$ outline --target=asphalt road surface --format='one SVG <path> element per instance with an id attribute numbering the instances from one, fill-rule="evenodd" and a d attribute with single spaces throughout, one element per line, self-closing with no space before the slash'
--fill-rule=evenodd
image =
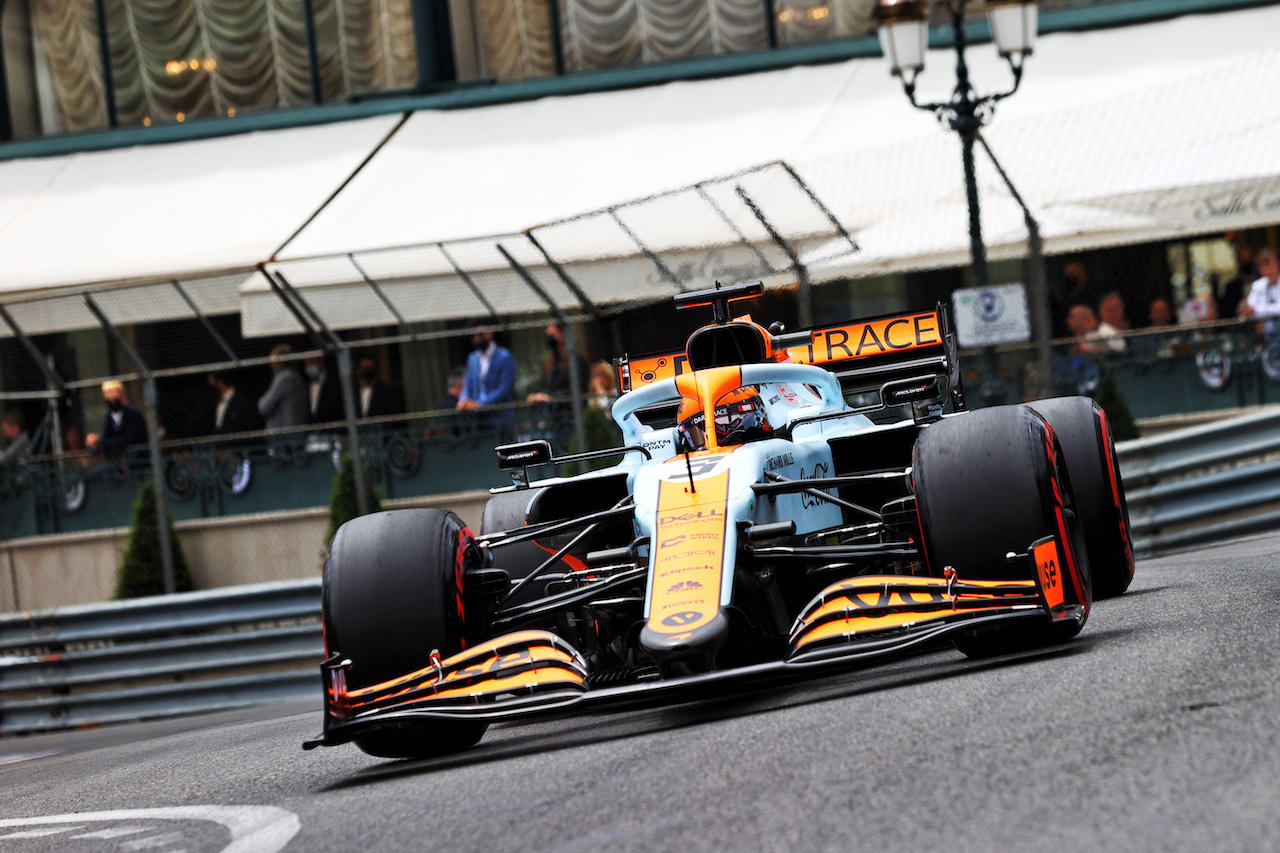
<path id="1" fill-rule="evenodd" d="M 318 709 L 290 707 L 0 741 L 0 853 L 36 851 L 513 850 L 583 851 L 928 850 L 1280 851 L 1280 537 L 1268 537 L 1141 562 L 1129 595 L 1098 604 L 1079 639 L 1057 649 L 976 664 L 950 651 L 804 684 L 689 705 L 492 728 L 478 748 L 449 759 L 397 763 L 368 757 L 349 746 L 303 753 L 299 744 L 319 731 Z"/>

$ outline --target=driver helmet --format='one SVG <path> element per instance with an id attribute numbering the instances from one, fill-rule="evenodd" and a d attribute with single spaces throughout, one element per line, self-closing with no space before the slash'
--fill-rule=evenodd
<path id="1" fill-rule="evenodd" d="M 697 398 L 689 397 L 683 397 L 677 413 L 677 429 L 687 435 L 688 448 L 696 449 L 702 449 L 706 448 L 705 427 L 705 415 L 700 402 Z M 681 446 L 678 441 L 677 447 Z"/>
<path id="2" fill-rule="evenodd" d="M 747 385 L 739 387 L 721 397 L 714 411 L 715 428 L 717 441 L 721 446 L 735 445 L 771 437 L 774 433 L 769 421 L 766 409 L 756 386 Z"/>

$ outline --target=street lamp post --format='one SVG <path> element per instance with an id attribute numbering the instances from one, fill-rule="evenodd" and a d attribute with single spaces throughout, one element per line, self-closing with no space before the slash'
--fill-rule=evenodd
<path id="1" fill-rule="evenodd" d="M 957 59 L 955 88 L 949 101 L 919 104 L 915 96 L 916 78 L 924 68 L 927 45 L 928 9 L 926 0 L 879 0 L 875 9 L 881 45 L 892 74 L 898 77 L 912 106 L 933 113 L 960 136 L 969 222 L 970 251 L 974 282 L 978 288 L 988 287 L 989 281 L 985 251 L 981 233 L 980 208 L 976 179 L 974 149 L 978 132 L 992 114 L 996 103 L 1017 91 L 1022 75 L 1023 60 L 1031 53 L 1036 32 L 1037 8 L 1033 0 L 998 0 L 987 3 L 988 18 L 997 53 L 1008 62 L 1014 78 L 1013 88 L 1006 92 L 979 96 L 971 85 L 965 54 L 967 40 L 963 25 L 965 0 L 948 0 Z M 998 368 L 994 346 L 988 345 L 983 350 L 987 379 L 982 388 L 983 399 L 989 406 L 1002 401 L 997 375 Z"/>

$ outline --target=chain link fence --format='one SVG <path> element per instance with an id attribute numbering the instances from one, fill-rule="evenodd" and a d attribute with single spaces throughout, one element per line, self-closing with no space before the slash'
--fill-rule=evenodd
<path id="1" fill-rule="evenodd" d="M 619 355 L 679 345 L 705 318 L 672 315 L 669 298 L 678 293 L 760 277 L 773 289 L 761 307 L 796 324 L 808 310 L 810 281 L 795 259 L 809 248 L 838 238 L 857 248 L 845 230 L 789 166 L 774 164 L 509 235 L 285 262 L 218 274 L 86 290 L 8 302 L 0 306 L 0 409 L 19 412 L 33 443 L 30 462 L 4 467 L 0 483 L 0 611 L 107 598 L 139 489 L 156 475 L 199 586 L 301 577 L 319 571 L 329 495 L 341 454 L 357 447 L 373 484 L 391 506 L 452 499 L 504 483 L 491 449 L 509 440 L 547 439 L 559 454 L 612 441 L 604 412 L 615 389 L 591 384 L 592 367 Z M 480 329 L 495 330 L 520 367 L 511 400 L 477 413 L 454 408 L 457 381 Z M 288 426 L 265 429 L 260 404 L 278 369 L 298 372 L 310 416 Z M 113 419 L 102 385 L 116 382 L 146 422 L 127 447 L 107 447 Z M 566 330 L 577 382 L 566 394 L 546 395 L 553 366 L 545 329 L 556 322 Z M 340 386 L 344 368 L 350 370 L 350 404 Z"/>

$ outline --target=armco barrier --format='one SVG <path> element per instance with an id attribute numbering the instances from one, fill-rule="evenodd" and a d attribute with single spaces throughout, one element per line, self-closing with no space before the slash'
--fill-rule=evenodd
<path id="1" fill-rule="evenodd" d="M 320 580 L 264 584 L 0 616 L 0 735 L 231 709 L 280 701 L 320 698 L 319 662 L 324 658 L 320 622 Z"/>
<path id="2" fill-rule="evenodd" d="M 1119 444 L 1117 449 L 1130 512 L 1135 551 L 1142 556 L 1280 527 L 1280 409 L 1273 408 L 1228 420 Z"/>
<path id="3" fill-rule="evenodd" d="M 319 664 L 323 655 L 319 579 L 248 586 L 0 616 L 0 735 L 229 709 L 281 701 L 320 698 Z M 1117 445 L 1137 553 L 1144 555 L 1280 527 L 1280 408 Z"/>

